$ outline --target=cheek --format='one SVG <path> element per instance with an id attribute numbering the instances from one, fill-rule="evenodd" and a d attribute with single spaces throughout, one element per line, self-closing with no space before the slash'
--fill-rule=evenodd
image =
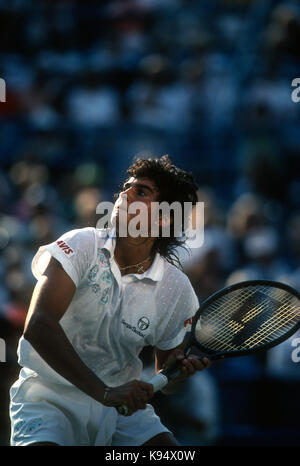
<path id="1" fill-rule="evenodd" d="M 159 223 L 159 216 L 158 209 L 154 208 L 153 207 L 152 211 L 150 206 L 148 213 L 148 216 L 149 224 L 156 225 L 160 224 Z"/>

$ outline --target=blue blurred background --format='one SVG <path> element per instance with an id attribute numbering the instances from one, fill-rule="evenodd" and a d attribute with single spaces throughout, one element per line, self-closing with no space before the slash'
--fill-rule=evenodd
<path id="1" fill-rule="evenodd" d="M 6 342 L 6 363 L 0 363 L 0 445 L 9 445 L 8 388 L 17 376 L 16 347 L 35 282 L 30 270 L 30 262 L 38 247 L 52 241 L 69 229 L 97 225 L 96 206 L 101 200 L 110 201 L 124 178 L 127 167 L 135 155 L 159 156 L 168 153 L 176 164 L 193 172 L 199 185 L 199 200 L 205 202 L 205 241 L 202 248 L 192 251 L 191 259 L 182 255 L 183 266 L 194 286 L 200 301 L 226 284 L 249 278 L 264 278 L 280 280 L 300 289 L 300 104 L 292 101 L 292 80 L 300 76 L 300 5 L 299 1 L 253 0 L 126 0 L 113 1 L 39 0 L 0 0 L 0 77 L 6 81 L 6 102 L 0 102 L 0 335 Z M 184 445 L 299 445 L 300 436 L 299 419 L 300 362 L 291 360 L 299 334 L 265 354 L 219 362 L 191 379 L 182 393 L 169 397 L 157 393 L 153 403 L 164 421 Z M 141 354 L 145 364 L 145 376 L 152 371 L 153 353 L 150 347 Z"/>

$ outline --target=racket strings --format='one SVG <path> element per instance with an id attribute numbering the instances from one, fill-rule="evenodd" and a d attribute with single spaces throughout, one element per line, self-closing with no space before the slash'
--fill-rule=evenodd
<path id="1" fill-rule="evenodd" d="M 196 338 L 201 343 L 215 351 L 244 349 L 255 347 L 278 338 L 288 330 L 294 326 L 299 319 L 300 315 L 300 309 L 296 304 L 297 300 L 294 296 L 284 290 L 262 286 L 249 287 L 234 291 L 219 298 L 210 304 L 201 317 L 201 329 L 196 330 Z M 239 344 L 234 344 L 234 339 L 240 335 L 243 340 Z M 260 322 L 260 315 L 263 322 Z"/>
<path id="2" fill-rule="evenodd" d="M 291 326 L 291 322 L 293 326 L 297 320 L 298 312 L 297 307 L 291 307 L 288 303 L 287 305 L 281 306 L 274 315 L 270 317 L 267 321 L 262 324 L 260 328 L 247 328 L 248 335 L 250 331 L 254 331 L 254 334 L 252 335 L 243 342 L 243 346 L 246 348 L 252 347 L 270 342 L 274 340 L 274 338 L 278 338 L 287 331 Z"/>
<path id="3" fill-rule="evenodd" d="M 295 311 L 287 305 L 285 307 L 288 312 L 284 314 L 280 308 L 279 312 L 264 323 L 257 333 L 245 341 L 245 345 L 249 344 L 250 346 L 254 346 L 254 345 L 263 341 L 273 341 L 274 337 L 278 338 L 284 333 L 285 333 L 291 321 L 294 321 L 294 317 L 300 316 L 296 307 L 294 307 Z"/>
<path id="4" fill-rule="evenodd" d="M 247 290 L 242 297 L 239 297 L 240 293 L 238 290 L 237 296 L 232 296 L 229 301 L 227 295 L 220 297 L 218 300 L 211 304 L 207 314 L 203 316 L 204 320 L 206 318 L 201 339 L 204 337 L 205 343 L 212 347 L 214 342 L 216 343 L 214 346 L 217 350 L 223 347 L 234 350 L 236 347 L 231 345 L 230 343 L 234 335 L 240 330 L 244 328 L 244 324 L 232 320 L 232 316 L 240 306 L 250 298 L 253 294 L 253 290 Z M 247 313 L 257 314 L 261 312 L 262 306 L 262 302 L 256 310 L 251 310 Z M 232 309 L 228 311 L 231 305 Z M 218 319 L 215 318 L 217 314 Z"/>

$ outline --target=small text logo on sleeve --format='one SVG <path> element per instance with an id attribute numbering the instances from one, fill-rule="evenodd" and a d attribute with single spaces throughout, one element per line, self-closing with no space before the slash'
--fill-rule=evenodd
<path id="1" fill-rule="evenodd" d="M 188 325 L 192 325 L 193 320 L 192 316 L 190 319 L 189 317 L 186 321 L 185 319 L 184 326 L 184 328 L 188 326 Z"/>
<path id="2" fill-rule="evenodd" d="M 68 244 L 61 240 L 60 240 L 56 242 L 57 244 L 62 250 L 66 255 L 70 256 L 75 253 L 74 252 L 73 250 Z"/>

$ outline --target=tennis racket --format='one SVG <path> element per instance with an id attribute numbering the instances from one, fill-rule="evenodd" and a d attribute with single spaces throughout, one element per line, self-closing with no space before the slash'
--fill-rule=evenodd
<path id="1" fill-rule="evenodd" d="M 290 286 L 279 282 L 264 280 L 251 280 L 234 284 L 218 291 L 204 301 L 194 316 L 190 333 L 184 348 L 184 352 L 187 357 L 195 347 L 200 358 L 207 357 L 212 360 L 238 356 L 244 356 L 266 350 L 279 344 L 288 338 L 300 328 L 300 294 Z M 175 362 L 172 366 L 156 375 L 148 382 L 154 385 L 154 392 L 161 389 L 181 371 L 181 362 Z M 124 415 L 128 413 L 127 405 L 117 407 L 118 412 Z"/>

